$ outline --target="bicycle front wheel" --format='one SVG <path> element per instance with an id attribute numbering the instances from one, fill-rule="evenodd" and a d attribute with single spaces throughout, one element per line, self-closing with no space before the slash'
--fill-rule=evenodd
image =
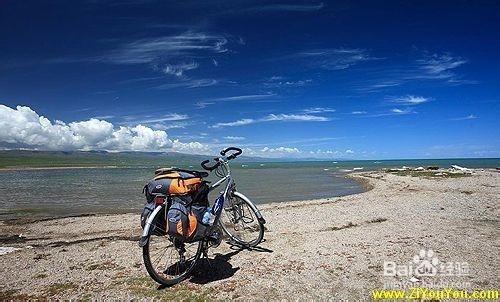
<path id="1" fill-rule="evenodd" d="M 253 247 L 257 246 L 263 239 L 264 233 L 264 226 L 257 213 L 254 205 L 245 197 L 240 193 L 234 193 L 224 202 L 224 209 L 221 214 L 219 222 L 222 228 L 229 238 L 236 243 L 244 246 Z"/>

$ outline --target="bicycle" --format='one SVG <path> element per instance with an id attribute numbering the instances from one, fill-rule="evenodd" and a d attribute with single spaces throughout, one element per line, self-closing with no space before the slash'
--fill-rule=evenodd
<path id="1" fill-rule="evenodd" d="M 201 255 L 208 259 L 208 249 L 217 247 L 222 241 L 223 232 L 229 237 L 231 243 L 246 248 L 256 247 L 263 239 L 265 219 L 255 205 L 249 198 L 237 191 L 235 182 L 231 175 L 229 161 L 242 154 L 242 150 L 235 147 L 229 147 L 220 152 L 220 157 L 214 158 L 215 164 L 208 166 L 209 160 L 202 161 L 201 166 L 209 172 L 213 172 L 220 179 L 210 186 L 209 190 L 212 191 L 224 183 L 227 183 L 217 198 L 222 198 L 222 209 L 216 216 L 213 224 L 208 231 L 206 236 L 199 241 L 191 242 L 186 242 L 165 234 L 163 226 L 157 223 L 168 206 L 167 198 L 163 198 L 164 202 L 158 205 L 148 218 L 142 233 L 139 243 L 143 250 L 143 258 L 146 269 L 151 278 L 162 285 L 169 286 L 176 284 L 189 277 Z M 200 175 L 209 175 L 205 172 L 196 172 Z M 226 156 L 230 151 L 235 151 L 231 154 Z"/>

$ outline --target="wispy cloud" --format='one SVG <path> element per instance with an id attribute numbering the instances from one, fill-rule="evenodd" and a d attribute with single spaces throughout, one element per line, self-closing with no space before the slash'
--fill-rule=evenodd
<path id="1" fill-rule="evenodd" d="M 220 81 L 216 79 L 190 79 L 188 80 L 187 80 L 175 83 L 168 83 L 159 85 L 154 88 L 158 89 L 163 90 L 169 89 L 180 88 L 196 88 L 212 86 L 217 85 Z"/>
<path id="2" fill-rule="evenodd" d="M 225 136 L 224 139 L 231 141 L 241 141 L 246 139 L 245 137 L 239 136 Z"/>
<path id="3" fill-rule="evenodd" d="M 464 117 L 454 118 L 450 120 L 455 121 L 469 120 L 476 119 L 478 118 L 476 115 L 472 114 L 469 115 Z"/>
<path id="4" fill-rule="evenodd" d="M 145 77 L 133 78 L 119 81 L 118 83 L 121 84 L 140 83 L 143 82 L 156 81 L 165 78 L 162 76 L 154 76 L 152 77 Z"/>
<path id="5" fill-rule="evenodd" d="M 390 61 L 381 69 L 377 68 L 366 73 L 365 77 L 370 79 L 364 83 L 359 85 L 354 89 L 362 93 L 377 92 L 389 89 L 392 87 L 399 86 L 412 82 L 419 81 L 435 81 L 445 83 L 449 85 L 473 84 L 478 82 L 476 81 L 464 78 L 464 75 L 459 72 L 459 69 L 469 62 L 463 57 L 453 55 L 450 53 L 430 53 L 426 51 L 419 52 L 418 56 L 405 64 L 390 65 Z"/>
<path id="6" fill-rule="evenodd" d="M 194 88 L 212 86 L 219 82 L 214 79 L 190 79 L 185 76 L 186 71 L 197 69 L 200 64 L 193 59 L 200 60 L 211 61 L 217 66 L 217 61 L 213 58 L 214 54 L 224 53 L 228 51 L 227 45 L 229 41 L 225 35 L 188 31 L 180 34 L 141 39 L 119 45 L 105 54 L 101 56 L 91 59 L 92 61 L 126 65 L 139 64 L 145 64 L 154 70 L 167 75 L 175 76 L 179 81 L 178 83 L 169 83 L 157 86 L 156 89 L 189 88 Z M 134 79 L 130 81 L 142 81 L 157 80 L 157 76 L 148 78 Z"/>
<path id="7" fill-rule="evenodd" d="M 245 147 L 253 148 L 258 147 L 272 146 L 289 145 L 312 146 L 317 146 L 323 144 L 329 144 L 331 141 L 336 140 L 346 139 L 346 137 L 314 137 L 312 138 L 305 138 L 292 140 L 288 140 L 282 141 L 273 139 L 272 142 L 258 143 L 252 142 L 254 143 L 240 143 L 240 146 Z"/>
<path id="8" fill-rule="evenodd" d="M 418 60 L 417 59 L 420 69 L 425 72 L 415 77 L 430 79 L 442 79 L 450 81 L 451 80 L 458 80 L 457 75 L 453 70 L 467 63 L 467 60 L 460 57 L 454 56 L 448 53 L 444 54 L 433 54 L 427 55 L 423 58 Z"/>
<path id="9" fill-rule="evenodd" d="M 278 76 L 273 76 L 269 78 L 264 80 L 264 85 L 265 87 L 276 88 L 285 88 L 302 87 L 310 85 L 314 82 L 313 81 L 312 79 L 297 80 L 285 79 L 284 77 Z"/>
<path id="10" fill-rule="evenodd" d="M 272 98 L 278 96 L 275 94 L 270 93 L 268 94 L 261 94 L 243 95 L 233 96 L 227 97 L 213 98 L 200 101 L 195 104 L 199 108 L 204 108 L 210 105 L 212 105 L 219 102 L 235 102 L 244 101 L 255 102 L 264 100 Z"/>
<path id="11" fill-rule="evenodd" d="M 136 64 L 155 63 L 175 57 L 183 56 L 188 57 L 204 51 L 208 51 L 214 53 L 221 53 L 227 51 L 226 45 L 228 42 L 227 38 L 221 35 L 210 34 L 199 32 L 186 32 L 182 34 L 142 39 L 124 44 L 111 51 L 100 59 L 104 61 L 117 64 Z"/>
<path id="12" fill-rule="evenodd" d="M 153 128 L 151 129 L 160 130 L 181 129 L 183 129 L 187 127 L 190 123 L 184 122 L 169 122 L 167 123 L 155 123 L 149 127 Z"/>
<path id="13" fill-rule="evenodd" d="M 365 114 L 368 112 L 364 111 L 352 111 L 351 114 L 356 115 L 360 115 Z"/>
<path id="14" fill-rule="evenodd" d="M 162 69 L 163 74 L 172 75 L 178 77 L 183 77 L 185 72 L 191 70 L 198 68 L 198 63 L 194 62 L 185 63 L 173 64 L 166 64 Z"/>
<path id="15" fill-rule="evenodd" d="M 304 109 L 301 111 L 307 114 L 311 114 L 326 113 L 331 113 L 336 111 L 335 109 L 326 107 L 312 107 L 310 108 Z"/>
<path id="16" fill-rule="evenodd" d="M 394 108 L 390 110 L 390 112 L 396 114 L 400 115 L 414 113 L 414 111 L 409 108 L 402 109 L 398 108 Z"/>
<path id="17" fill-rule="evenodd" d="M 365 93 L 370 92 L 377 92 L 385 89 L 402 85 L 405 81 L 401 79 L 396 79 L 394 80 L 377 82 L 373 84 L 370 84 L 359 87 L 356 87 L 355 90 L 361 92 Z"/>
<path id="18" fill-rule="evenodd" d="M 325 5 L 321 2 L 322 3 L 312 4 L 275 4 L 263 5 L 256 7 L 248 9 L 246 10 L 249 11 L 269 12 L 276 11 L 281 11 L 304 12 L 309 12 L 321 10 L 324 6 Z"/>
<path id="19" fill-rule="evenodd" d="M 398 103 L 406 105 L 416 105 L 424 103 L 429 101 L 432 99 L 421 96 L 409 95 L 405 95 L 407 96 L 398 97 L 391 100 L 391 102 L 396 103 Z"/>
<path id="20" fill-rule="evenodd" d="M 157 123 L 169 121 L 181 121 L 189 119 L 189 115 L 174 113 L 169 113 L 171 114 L 167 114 L 156 117 L 150 117 L 150 116 L 145 118 L 141 116 L 127 116 L 126 120 L 127 120 L 128 123 L 138 124 L 142 124 Z"/>
<path id="21" fill-rule="evenodd" d="M 393 108 L 388 111 L 368 115 L 360 114 L 360 117 L 369 118 L 377 117 L 396 116 L 407 115 L 412 114 L 416 114 L 417 112 L 413 110 L 414 109 L 407 107 L 409 108 Z"/>
<path id="22" fill-rule="evenodd" d="M 261 121 L 297 121 L 316 122 L 320 122 L 329 121 L 332 119 L 327 117 L 308 114 L 270 114 Z"/>
<path id="23" fill-rule="evenodd" d="M 218 123 L 210 127 L 214 128 L 231 127 L 237 126 L 241 126 L 251 124 L 258 122 L 258 120 L 248 118 L 246 119 L 242 119 L 235 121 L 232 122 Z"/>
<path id="24" fill-rule="evenodd" d="M 222 123 L 218 123 L 210 127 L 215 128 L 230 127 L 246 125 L 258 123 L 271 122 L 322 122 L 329 121 L 332 119 L 327 117 L 307 114 L 271 114 L 259 119 L 254 119 L 248 118 L 235 121 L 231 122 Z"/>
<path id="25" fill-rule="evenodd" d="M 116 118 L 115 117 L 114 115 L 101 115 L 99 116 L 94 116 L 91 118 L 96 119 L 104 120 Z"/>
<path id="26" fill-rule="evenodd" d="M 281 3 L 271 4 L 259 3 L 258 5 L 254 5 L 223 10 L 220 14 L 249 14 L 268 13 L 291 12 L 304 13 L 309 12 L 313 12 L 318 11 L 324 8 L 325 6 L 323 2 L 319 2 L 315 3 L 306 3 L 302 4 L 294 3 Z"/>
<path id="27" fill-rule="evenodd" d="M 376 58 L 369 55 L 366 50 L 360 49 L 338 48 L 333 49 L 318 49 L 303 51 L 290 56 L 285 57 L 283 58 L 302 59 L 309 66 L 315 68 L 319 68 L 327 70 L 339 70 L 346 69 L 352 66 L 365 61 L 375 60 Z"/>

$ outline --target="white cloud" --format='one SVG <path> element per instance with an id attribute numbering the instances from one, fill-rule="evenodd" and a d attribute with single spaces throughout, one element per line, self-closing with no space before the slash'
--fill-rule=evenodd
<path id="1" fill-rule="evenodd" d="M 162 71 L 166 74 L 171 75 L 178 77 L 182 77 L 186 71 L 192 70 L 198 68 L 199 64 L 195 62 L 191 62 L 189 63 L 171 64 L 167 64 L 163 67 Z"/>
<path id="2" fill-rule="evenodd" d="M 235 126 L 239 126 L 251 124 L 256 122 L 256 120 L 252 119 L 242 119 L 241 120 L 233 121 L 235 122 L 218 123 L 212 126 L 212 128 L 230 127 Z"/>
<path id="3" fill-rule="evenodd" d="M 307 114 L 269 114 L 268 116 L 262 119 L 261 118 L 261 122 L 274 121 L 310 121 L 317 122 L 330 121 L 331 119 L 326 117 Z"/>
<path id="4" fill-rule="evenodd" d="M 310 85 L 313 83 L 313 79 L 297 80 L 285 80 L 285 78 L 281 76 L 273 76 L 269 78 L 264 80 L 264 85 L 267 87 L 278 88 L 299 87 Z"/>
<path id="5" fill-rule="evenodd" d="M 458 57 L 453 56 L 449 54 L 433 54 L 426 57 L 417 61 L 420 64 L 422 69 L 426 71 L 429 76 L 433 75 L 438 78 L 448 78 L 453 76 L 454 74 L 449 71 L 456 68 L 468 62 L 465 59 Z"/>
<path id="6" fill-rule="evenodd" d="M 239 136 L 225 136 L 224 139 L 232 141 L 241 141 L 246 139 L 245 137 Z"/>
<path id="7" fill-rule="evenodd" d="M 343 70 L 365 61 L 375 60 L 377 58 L 371 57 L 364 49 L 356 49 L 339 48 L 335 49 L 318 49 L 301 52 L 285 58 L 297 58 L 305 60 L 305 63 L 310 66 L 316 68 L 320 68 L 328 70 Z"/>
<path id="8" fill-rule="evenodd" d="M 406 114 L 413 113 L 413 111 L 412 110 L 408 108 L 402 109 L 396 108 L 394 108 L 390 110 L 391 113 L 398 114 Z"/>
<path id="9" fill-rule="evenodd" d="M 122 45 L 101 59 L 110 63 L 123 64 L 135 64 L 158 63 L 158 61 L 180 56 L 187 56 L 201 53 L 199 52 L 208 51 L 216 53 L 227 52 L 226 45 L 228 41 L 224 36 L 204 33 L 200 32 L 187 32 L 183 34 L 142 39 Z"/>
<path id="10" fill-rule="evenodd" d="M 214 128 L 229 127 L 236 126 L 240 126 L 252 124 L 256 123 L 273 122 L 279 121 L 282 122 L 322 122 L 329 121 L 332 119 L 327 117 L 307 114 L 270 114 L 266 116 L 259 119 L 250 119 L 250 118 L 238 120 L 233 122 L 218 123 L 210 127 Z"/>
<path id="11" fill-rule="evenodd" d="M 468 62 L 467 60 L 461 57 L 455 56 L 449 53 L 439 54 L 430 54 L 426 53 L 424 58 L 417 60 L 419 71 L 414 76 L 410 76 L 410 78 L 417 79 L 442 80 L 454 85 L 463 84 L 473 84 L 477 81 L 463 79 L 463 77 L 457 74 L 456 69 Z"/>
<path id="12" fill-rule="evenodd" d="M 334 150 L 323 150 L 319 149 L 314 151 L 309 151 L 309 157 L 320 158 L 325 159 L 346 158 L 352 158 L 355 153 L 352 149 L 348 149 L 344 151 Z"/>
<path id="13" fill-rule="evenodd" d="M 367 80 L 368 84 L 355 88 L 362 93 L 371 92 L 377 92 L 394 86 L 398 86 L 413 81 L 421 81 L 425 80 L 432 81 L 444 82 L 451 85 L 472 84 L 478 83 L 477 81 L 465 79 L 463 74 L 459 72 L 460 67 L 464 66 L 468 61 L 464 58 L 447 53 L 436 53 L 432 54 L 427 51 L 419 52 L 419 57 L 408 64 L 400 65 L 384 65 L 382 69 L 373 74 L 374 78 Z"/>
<path id="14" fill-rule="evenodd" d="M 370 85 L 369 87 L 365 88 L 365 90 L 371 90 L 375 91 L 375 90 L 389 87 L 393 87 L 401 85 L 401 83 L 403 82 L 394 80 L 392 81 L 387 81 Z"/>
<path id="15" fill-rule="evenodd" d="M 425 97 L 419 96 L 409 95 L 405 95 L 407 96 L 400 97 L 393 100 L 392 101 L 392 102 L 399 103 L 407 105 L 415 105 L 423 103 L 430 101 L 430 99 Z"/>
<path id="16" fill-rule="evenodd" d="M 204 108 L 210 105 L 212 105 L 219 102 L 236 102 L 243 101 L 254 102 L 263 100 L 275 97 L 276 95 L 277 94 L 273 94 L 269 93 L 270 94 L 263 94 L 243 95 L 233 96 L 227 97 L 213 98 L 197 102 L 196 105 L 199 108 Z"/>
<path id="17" fill-rule="evenodd" d="M 352 111 L 351 114 L 356 115 L 360 115 L 365 114 L 368 112 L 364 111 Z"/>
<path id="18" fill-rule="evenodd" d="M 193 80 L 188 80 L 176 83 L 169 83 L 160 85 L 155 87 L 157 89 L 163 90 L 179 88 L 194 88 L 207 87 L 216 85 L 220 82 L 219 81 L 215 79 L 191 79 Z"/>
<path id="19" fill-rule="evenodd" d="M 288 147 L 280 146 L 282 147 L 271 148 L 267 146 L 259 149 L 247 148 L 243 148 L 244 154 L 248 156 L 255 156 L 267 158 L 298 158 L 303 157 L 304 153 L 297 148 L 293 147 Z"/>
<path id="20" fill-rule="evenodd" d="M 61 121 L 52 122 L 45 117 L 39 115 L 29 107 L 23 106 L 18 106 L 14 109 L 0 104 L 0 146 L 11 148 L 28 148 L 42 150 L 97 150 L 120 151 L 167 151 L 173 148 L 193 153 L 200 151 L 208 153 L 208 147 L 204 146 L 197 142 L 187 143 L 182 143 L 177 140 L 173 142 L 168 138 L 168 134 L 162 130 L 155 130 L 143 125 L 113 127 L 114 125 L 106 121 L 93 118 L 85 121 L 78 121 L 67 124 Z"/>
<path id="21" fill-rule="evenodd" d="M 188 116 L 184 114 L 173 113 L 169 113 L 158 117 L 143 118 L 139 117 L 130 117 L 129 115 L 128 119 L 129 123 L 132 122 L 136 124 L 143 124 L 156 123 L 170 121 L 168 122 L 175 121 L 181 121 L 189 119 L 189 116 Z"/>
<path id="22" fill-rule="evenodd" d="M 304 113 L 309 114 L 326 113 L 331 113 L 336 111 L 335 109 L 324 107 L 311 107 L 313 108 L 308 108 L 303 110 Z"/>
<path id="23" fill-rule="evenodd" d="M 287 147 L 283 147 L 271 148 L 265 147 L 259 151 L 266 153 L 300 153 L 299 149 L 295 148 Z"/>
<path id="24" fill-rule="evenodd" d="M 463 117 L 451 119 L 451 120 L 455 121 L 468 120 L 476 119 L 479 117 L 475 116 L 477 115 L 471 114 L 470 115 Z"/>
<path id="25" fill-rule="evenodd" d="M 392 116 L 401 115 L 414 114 L 418 113 L 411 108 L 402 108 L 404 109 L 398 108 L 393 108 L 386 112 L 379 113 L 368 115 L 363 115 L 363 117 L 370 118 L 379 117 Z"/>
<path id="26" fill-rule="evenodd" d="M 196 106 L 197 107 L 201 109 L 204 108 L 209 107 L 207 106 L 212 105 L 216 103 L 214 102 L 208 102 L 204 101 L 200 101 L 195 104 Z"/>
<path id="27" fill-rule="evenodd" d="M 105 140 L 113 134 L 113 125 L 106 121 L 93 118 L 89 120 L 70 123 L 69 126 L 70 130 L 75 134 L 76 134 L 75 139 L 77 142 L 86 145 L 95 145 L 104 140 Z"/>
<path id="28" fill-rule="evenodd" d="M 271 158 L 294 158 L 298 159 L 305 158 L 330 159 L 341 158 L 352 158 L 355 152 L 349 149 L 345 151 L 331 150 L 324 150 L 320 149 L 316 150 L 302 150 L 298 148 L 294 147 L 288 147 L 282 146 L 273 148 L 266 146 L 258 149 L 254 149 L 249 147 L 243 149 L 245 155 L 250 156 L 255 156 Z"/>
<path id="29" fill-rule="evenodd" d="M 114 131 L 111 137 L 95 145 L 90 145 L 85 149 L 99 149 L 117 151 L 122 151 L 126 150 L 135 151 L 164 151 L 171 147 L 173 143 L 169 140 L 166 132 L 161 130 L 154 130 L 148 127 L 142 125 L 138 125 L 134 127 L 126 127 L 122 126 L 117 130 Z"/>
<path id="30" fill-rule="evenodd" d="M 178 152 L 190 154 L 209 154 L 213 153 L 211 149 L 207 146 L 199 142 L 195 142 L 183 143 L 176 139 L 173 142 L 172 150 Z"/>

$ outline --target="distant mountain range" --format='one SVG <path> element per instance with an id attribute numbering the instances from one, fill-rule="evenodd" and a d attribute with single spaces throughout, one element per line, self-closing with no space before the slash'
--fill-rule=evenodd
<path id="1" fill-rule="evenodd" d="M 212 158 L 216 156 L 186 154 L 175 152 L 129 152 L 85 151 L 43 151 L 21 150 L 4 150 L 0 152 L 0 168 L 29 167 L 39 167 L 102 166 L 190 166 L 198 168 L 201 161 Z M 255 157 L 241 156 L 236 160 L 241 163 L 249 162 L 284 162 L 297 161 L 297 159 L 276 159 Z M 309 159 L 299 159 L 306 162 Z"/>

